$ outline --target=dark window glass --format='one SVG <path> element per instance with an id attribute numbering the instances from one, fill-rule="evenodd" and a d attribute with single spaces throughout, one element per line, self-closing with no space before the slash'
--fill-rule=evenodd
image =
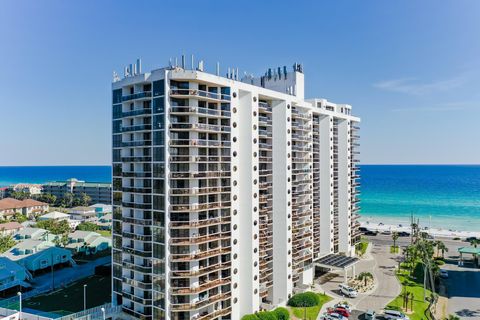
<path id="1" fill-rule="evenodd" d="M 164 196 L 160 196 L 154 195 L 153 198 L 153 209 L 158 210 L 164 210 L 165 204 L 165 198 Z"/>
<path id="2" fill-rule="evenodd" d="M 165 229 L 163 228 L 153 228 L 153 236 L 154 242 L 165 243 Z"/>
<path id="3" fill-rule="evenodd" d="M 165 93 L 165 85 L 164 80 L 160 80 L 158 81 L 154 81 L 153 84 L 153 95 L 154 97 L 159 96 L 163 96 Z"/>
<path id="4" fill-rule="evenodd" d="M 230 87 L 221 87 L 221 94 L 231 95 L 230 94 Z"/>
<path id="5" fill-rule="evenodd" d="M 164 131 L 154 131 L 153 136 L 154 137 L 153 139 L 154 145 L 164 145 L 165 141 L 165 139 L 164 135 L 165 135 Z"/>
<path id="6" fill-rule="evenodd" d="M 165 151 L 163 147 L 156 147 L 154 148 L 153 161 L 164 161 L 165 158 L 164 153 Z"/>
<path id="7" fill-rule="evenodd" d="M 114 105 L 113 108 L 113 119 L 117 119 L 122 117 L 122 105 Z"/>
<path id="8" fill-rule="evenodd" d="M 165 225 L 165 216 L 164 212 L 154 211 L 153 214 L 153 220 L 155 225 L 157 226 L 164 227 Z"/>
<path id="9" fill-rule="evenodd" d="M 112 154 L 113 162 L 120 162 L 121 160 L 121 150 L 117 149 L 118 150 L 113 150 L 113 156 Z"/>
<path id="10" fill-rule="evenodd" d="M 152 130 L 153 129 L 164 129 L 165 124 L 164 120 L 165 118 L 163 114 L 159 115 L 155 115 L 153 121 L 154 121 Z"/>
<path id="11" fill-rule="evenodd" d="M 122 179 L 120 178 L 114 178 L 113 181 L 113 190 L 116 191 L 121 191 L 122 185 Z"/>
<path id="12" fill-rule="evenodd" d="M 116 134 L 114 135 L 113 136 L 113 141 L 112 141 L 114 149 L 116 147 L 121 147 L 122 143 L 122 138 L 121 134 Z"/>
<path id="13" fill-rule="evenodd" d="M 115 89 L 117 90 L 113 90 L 112 95 L 112 103 L 114 104 L 121 103 L 122 101 L 122 89 Z"/>
<path id="14" fill-rule="evenodd" d="M 121 176 L 122 172 L 122 165 L 120 164 L 114 164 L 113 167 L 113 176 Z"/>
<path id="15" fill-rule="evenodd" d="M 182 81 L 178 81 L 172 80 L 170 82 L 171 89 L 189 89 L 189 82 Z"/>
<path id="16" fill-rule="evenodd" d="M 164 99 L 163 97 L 161 98 L 157 98 L 153 99 L 153 113 L 164 113 L 164 109 L 165 103 L 164 104 Z"/>
<path id="17" fill-rule="evenodd" d="M 164 194 L 164 180 L 156 179 L 154 180 L 153 181 L 153 193 L 160 194 Z"/>
<path id="18" fill-rule="evenodd" d="M 154 163 L 153 166 L 153 176 L 157 178 L 164 178 L 165 174 L 165 167 L 164 163 Z"/>
<path id="19" fill-rule="evenodd" d="M 114 120 L 116 121 L 113 121 L 112 127 L 113 133 L 120 133 L 121 131 L 121 122 L 123 121 L 119 120 Z"/>
<path id="20" fill-rule="evenodd" d="M 176 98 L 172 98 L 171 101 L 171 106 L 188 106 L 188 99 L 182 99 Z M 203 101 L 202 101 L 200 102 L 205 102 Z"/>

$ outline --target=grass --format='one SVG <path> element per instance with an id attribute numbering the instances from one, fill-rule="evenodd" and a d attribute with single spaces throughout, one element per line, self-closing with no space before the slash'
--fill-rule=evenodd
<path id="1" fill-rule="evenodd" d="M 356 254 L 359 256 L 363 256 L 365 253 L 368 247 L 369 242 L 367 240 L 363 239 L 355 246 Z"/>
<path id="2" fill-rule="evenodd" d="M 82 286 L 87 285 L 86 293 L 87 301 L 87 309 L 106 303 L 111 301 L 111 281 L 109 277 L 101 276 L 91 276 L 76 282 L 64 288 L 45 295 L 38 296 L 28 299 L 23 302 L 24 307 L 46 312 L 50 312 L 62 315 L 64 315 L 78 312 L 83 310 L 84 306 L 83 296 L 84 290 Z"/>
<path id="3" fill-rule="evenodd" d="M 421 320 L 425 318 L 424 313 L 428 307 L 429 303 L 423 301 L 423 272 L 421 264 L 417 264 L 414 273 L 414 278 L 410 277 L 406 270 L 399 271 L 397 274 L 398 279 L 402 285 L 402 293 L 396 298 L 388 304 L 387 308 L 402 310 L 403 306 L 403 296 L 405 292 L 413 293 L 413 313 L 408 313 L 411 320 Z M 431 291 L 427 289 L 426 297 L 431 297 Z M 412 303 L 409 300 L 409 309 Z"/>
<path id="4" fill-rule="evenodd" d="M 304 319 L 305 310 L 306 308 L 306 316 L 308 320 L 313 320 L 317 319 L 317 317 L 321 309 L 321 308 L 324 304 L 332 299 L 330 296 L 322 294 L 317 294 L 319 298 L 320 303 L 316 306 L 304 308 L 300 307 L 292 307 L 290 308 L 292 312 L 295 317 L 300 319 Z"/>
<path id="5" fill-rule="evenodd" d="M 109 230 L 96 230 L 98 231 L 94 231 L 100 234 L 105 237 L 111 237 L 112 235 L 111 231 Z"/>
<path id="6" fill-rule="evenodd" d="M 390 246 L 390 253 L 399 253 L 400 249 L 399 246 L 392 246 L 394 245 Z"/>

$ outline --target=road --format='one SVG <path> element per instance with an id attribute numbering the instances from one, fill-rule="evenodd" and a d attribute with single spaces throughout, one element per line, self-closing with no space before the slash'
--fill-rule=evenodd
<path id="1" fill-rule="evenodd" d="M 450 278 L 442 280 L 446 287 L 446 295 L 448 299 L 446 314 L 455 314 L 462 319 L 475 320 L 480 320 L 480 269 L 475 269 L 472 265 L 467 263 L 464 267 L 459 267 L 458 264 L 459 257 L 458 252 L 458 248 L 469 245 L 466 242 L 457 240 L 447 239 L 439 239 L 444 242 L 448 249 L 445 255 L 446 263 L 442 268 L 448 270 Z M 386 235 L 368 236 L 367 238 L 374 244 L 389 247 L 392 243 L 391 236 Z M 411 240 L 408 236 L 403 238 L 399 238 L 397 242 L 400 246 L 407 246 Z"/>

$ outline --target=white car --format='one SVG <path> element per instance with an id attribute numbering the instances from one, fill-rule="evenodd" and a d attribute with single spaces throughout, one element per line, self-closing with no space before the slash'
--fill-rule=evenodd
<path id="1" fill-rule="evenodd" d="M 327 320 L 347 320 L 349 319 L 337 313 L 331 313 L 327 315 L 326 315 L 324 319 Z"/>
<path id="2" fill-rule="evenodd" d="M 358 296 L 358 292 L 356 290 L 349 286 L 345 284 L 340 284 L 339 287 L 342 294 L 351 298 L 354 298 Z"/>
<path id="3" fill-rule="evenodd" d="M 447 279 L 449 277 L 448 272 L 448 271 L 444 269 L 440 269 L 440 277 L 444 279 Z"/>
<path id="4" fill-rule="evenodd" d="M 410 318 L 408 316 L 401 312 L 396 310 L 385 310 L 384 314 L 384 318 L 390 320 L 410 320 Z"/>

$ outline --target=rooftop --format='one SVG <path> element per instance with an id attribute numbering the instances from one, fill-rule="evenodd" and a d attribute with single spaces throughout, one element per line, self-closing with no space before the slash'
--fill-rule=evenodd
<path id="1" fill-rule="evenodd" d="M 5 198 L 0 200 L 0 210 L 15 209 L 25 208 L 39 206 L 47 206 L 48 204 L 46 203 L 31 199 L 19 200 L 12 198 Z"/>

